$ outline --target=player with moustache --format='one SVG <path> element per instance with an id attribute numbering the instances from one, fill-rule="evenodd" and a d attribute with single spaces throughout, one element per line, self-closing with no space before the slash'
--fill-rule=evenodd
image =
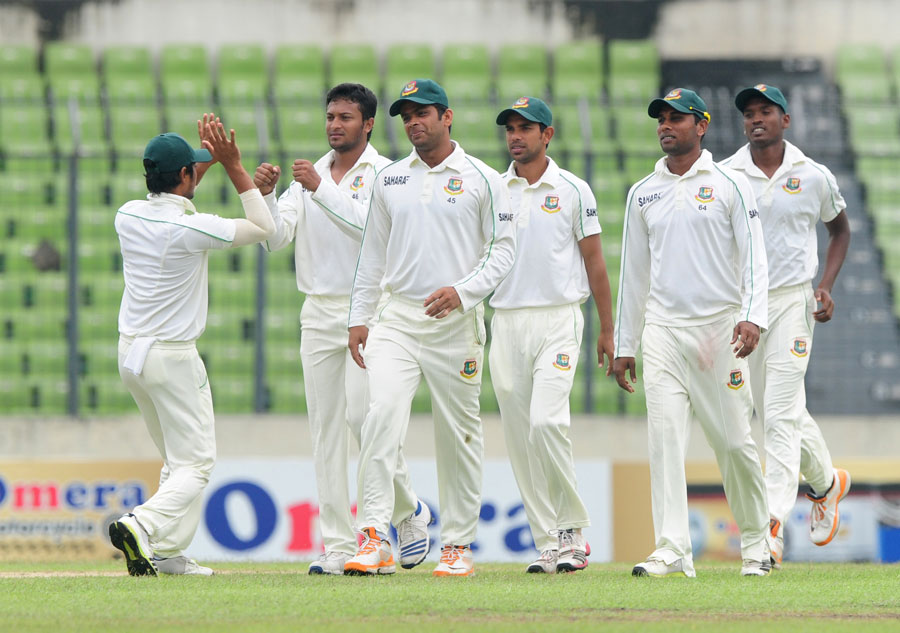
<path id="1" fill-rule="evenodd" d="M 805 377 L 812 349 L 814 324 L 829 322 L 836 307 L 831 293 L 850 244 L 850 228 L 844 201 L 833 174 L 784 138 L 791 121 L 786 97 L 776 86 L 761 84 L 739 91 L 734 103 L 743 116 L 744 132 L 749 142 L 721 164 L 743 173 L 753 187 L 760 211 L 769 265 L 768 317 L 769 329 L 761 336 L 758 350 L 750 357 L 750 377 L 756 413 L 763 422 L 765 436 L 767 497 L 770 517 L 768 539 L 773 566 L 781 568 L 784 548 L 783 523 L 796 502 L 800 474 L 813 490 L 807 496 L 812 502 L 809 537 L 819 547 L 831 542 L 840 526 L 839 501 L 848 494 L 851 482 L 848 471 L 834 466 L 822 432 L 806 408 Z M 818 271 L 816 224 L 823 221 L 829 235 L 823 275 L 815 290 L 811 285 Z"/>
<path id="2" fill-rule="evenodd" d="M 705 103 L 693 90 L 676 89 L 650 103 L 647 114 L 657 120 L 657 135 L 664 154 L 652 173 L 634 185 L 628 194 L 622 247 L 614 371 L 620 387 L 633 394 L 638 346 L 643 354 L 643 376 L 647 405 L 651 499 L 656 548 L 647 559 L 633 568 L 633 576 L 695 576 L 690 533 L 684 460 L 692 422 L 697 420 L 715 454 L 723 480 L 726 497 L 741 534 L 742 576 L 765 576 L 771 571 L 766 536 L 768 518 L 764 482 L 757 449 L 749 431 L 753 405 L 747 381 L 749 356 L 757 346 L 761 330 L 767 327 L 767 263 L 760 219 L 752 189 L 742 174 L 716 164 L 701 143 L 711 120 Z"/>
<path id="3" fill-rule="evenodd" d="M 358 524 L 363 527 L 363 543 L 344 569 L 355 574 L 394 573 L 394 564 L 387 531 L 396 498 L 391 483 L 408 426 L 412 399 L 423 377 L 431 392 L 440 506 L 441 558 L 433 576 L 471 576 L 474 572 L 471 544 L 475 539 L 481 504 L 483 441 L 479 404 L 485 334 L 483 301 L 509 272 L 515 258 L 515 234 L 507 194 L 497 172 L 464 151 L 450 136 L 453 115 L 445 91 L 431 79 L 416 79 L 405 85 L 389 110 L 392 116 L 401 116 L 413 152 L 380 171 L 374 187 L 351 298 L 348 347 L 359 365 L 368 369 L 370 405 L 363 427 L 359 479 L 361 494 Z"/>
<path id="4" fill-rule="evenodd" d="M 298 158 L 292 164 L 293 181 L 276 201 L 275 188 L 281 169 L 265 162 L 256 169 L 255 181 L 272 211 L 276 233 L 264 243 L 268 251 L 280 250 L 294 241 L 297 288 L 305 297 L 300 315 L 302 333 L 300 347 L 319 502 L 319 524 L 325 551 L 309 568 L 309 574 L 343 575 L 346 562 L 357 552 L 357 535 L 352 514 L 347 475 L 351 435 L 358 446 L 368 400 L 366 372 L 355 364 L 347 347 L 347 317 L 350 307 L 350 293 L 376 172 L 391 163 L 369 143 L 377 109 L 377 100 L 371 90 L 359 84 L 345 83 L 333 87 L 326 95 L 325 131 L 331 150 L 314 163 Z M 397 528 L 403 566 L 410 569 L 423 561 L 431 546 L 428 525 L 434 522 L 427 504 L 420 502 L 413 491 L 405 461 L 399 453 L 394 480 L 395 505 L 392 520 Z"/>

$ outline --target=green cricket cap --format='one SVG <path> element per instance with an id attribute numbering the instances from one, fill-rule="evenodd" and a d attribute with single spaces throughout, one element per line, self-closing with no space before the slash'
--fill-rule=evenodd
<path id="1" fill-rule="evenodd" d="M 684 113 L 693 114 L 699 118 L 710 121 L 711 117 L 707 109 L 707 106 L 697 93 L 689 89 L 677 88 L 671 91 L 663 97 L 655 99 L 649 104 L 648 111 L 649 116 L 653 118 L 657 118 L 663 106 L 669 106 L 676 110 Z"/>
<path id="2" fill-rule="evenodd" d="M 545 102 L 538 98 L 527 96 L 522 96 L 511 107 L 504 110 L 499 113 L 496 119 L 497 125 L 505 125 L 508 118 L 511 114 L 518 114 L 527 119 L 544 125 L 549 127 L 552 123 L 552 112 Z"/>
<path id="3" fill-rule="evenodd" d="M 195 162 L 209 162 L 213 160 L 211 153 L 206 149 L 202 148 L 196 149 L 192 148 L 186 140 L 177 133 L 165 133 L 152 138 L 144 150 L 144 159 L 153 161 L 155 165 L 155 171 L 160 173 L 175 172 Z"/>
<path id="4" fill-rule="evenodd" d="M 780 107 L 786 115 L 788 111 L 787 101 L 780 89 L 774 86 L 763 84 L 757 84 L 755 86 L 741 90 L 735 97 L 735 104 L 738 110 L 742 112 L 746 106 L 747 102 L 756 97 L 763 98 Z"/>
<path id="5" fill-rule="evenodd" d="M 449 107 L 448 99 L 445 90 L 436 82 L 429 79 L 414 79 L 408 83 L 402 88 L 399 98 L 392 103 L 389 110 L 390 116 L 397 116 L 404 102 L 408 101 L 421 104 L 429 105 L 434 104 Z"/>

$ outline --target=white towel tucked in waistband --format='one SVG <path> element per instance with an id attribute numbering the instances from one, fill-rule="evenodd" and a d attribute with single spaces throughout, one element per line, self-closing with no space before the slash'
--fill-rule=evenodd
<path id="1" fill-rule="evenodd" d="M 158 339 L 154 337 L 135 337 L 123 364 L 124 367 L 136 375 L 140 375 L 142 371 L 147 355 L 150 349 Z"/>

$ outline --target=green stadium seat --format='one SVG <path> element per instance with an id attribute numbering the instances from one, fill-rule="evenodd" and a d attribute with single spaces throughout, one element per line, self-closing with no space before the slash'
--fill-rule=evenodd
<path id="1" fill-rule="evenodd" d="M 103 72 L 108 82 L 114 79 L 135 78 L 143 78 L 153 80 L 155 76 L 153 60 L 149 48 L 143 46 L 120 45 L 106 47 L 101 55 Z"/>
<path id="2" fill-rule="evenodd" d="M 330 149 L 325 134 L 325 116 L 323 108 L 319 105 L 302 105 L 298 104 L 289 106 L 276 106 L 280 135 L 281 147 L 289 156 L 290 163 L 296 158 L 305 157 L 313 161 Z M 282 186 L 289 184 L 290 171 L 288 163 L 281 166 L 288 171 L 282 173 Z"/>
<path id="3" fill-rule="evenodd" d="M 268 61 L 262 46 L 257 44 L 223 44 L 218 50 L 218 75 L 220 79 L 228 77 L 260 77 L 264 79 L 268 78 Z"/>
<path id="4" fill-rule="evenodd" d="M 366 44 L 337 44 L 332 48 L 330 57 L 331 85 L 347 82 L 360 83 L 368 87 L 376 94 L 381 94 L 381 85 L 378 60 L 376 52 L 373 46 Z M 391 94 L 390 88 L 387 94 Z"/>
<path id="5" fill-rule="evenodd" d="M 609 71 L 611 76 L 646 76 L 659 77 L 659 54 L 655 43 L 651 40 L 610 40 L 609 45 Z"/>
<path id="6" fill-rule="evenodd" d="M 83 76 L 62 76 L 49 78 L 50 97 L 56 106 L 65 106 L 73 99 L 80 104 L 98 106 L 100 102 L 100 85 L 99 78 L 95 75 L 85 75 Z"/>
<path id="7" fill-rule="evenodd" d="M 276 104 L 283 104 L 299 102 L 309 102 L 320 103 L 326 87 L 324 55 L 320 47 L 313 45 L 280 45 L 275 50 L 272 89 Z"/>
<path id="8" fill-rule="evenodd" d="M 653 75 L 643 76 L 611 76 L 608 81 L 608 93 L 610 104 L 645 104 L 658 95 L 660 90 L 658 77 Z"/>
<path id="9" fill-rule="evenodd" d="M 619 108 L 613 111 L 613 119 L 615 123 L 616 137 L 625 153 L 641 153 L 659 156 L 661 152 L 656 133 L 656 121 L 647 115 L 646 105 L 629 108 Z"/>
<path id="10" fill-rule="evenodd" d="M 386 92 L 389 97 L 396 94 L 398 90 L 412 79 L 423 78 L 436 79 L 436 69 L 433 50 L 430 44 L 401 43 L 389 45 L 386 56 Z"/>
<path id="11" fill-rule="evenodd" d="M 46 109 L 43 105 L 37 106 L 9 106 L 0 108 L 0 145 L 5 151 L 15 153 L 23 153 L 44 154 L 50 152 L 50 143 L 48 129 L 48 122 Z"/>
<path id="12" fill-rule="evenodd" d="M 554 61 L 552 79 L 552 93 L 555 102 L 571 101 L 583 97 L 595 102 L 600 98 L 603 78 L 603 54 L 602 43 L 597 40 L 572 41 L 561 45 L 554 52 Z"/>
<path id="13" fill-rule="evenodd" d="M 244 106 L 259 103 L 264 105 L 268 100 L 268 81 L 263 77 L 224 77 L 219 80 L 218 89 L 220 107 L 225 108 L 235 105 Z"/>
<path id="14" fill-rule="evenodd" d="M 297 380 L 278 376 L 270 376 L 267 381 L 267 388 L 269 396 L 269 413 L 302 413 L 306 411 L 305 389 L 302 379 Z M 213 390 L 217 388 L 214 383 Z"/>
<path id="15" fill-rule="evenodd" d="M 82 105 L 77 108 L 79 145 L 83 151 L 93 154 L 97 154 L 108 151 L 108 142 L 106 135 L 104 116 L 104 111 L 100 106 L 90 105 Z M 58 149 L 67 154 L 75 150 L 75 135 L 73 129 L 70 108 L 65 106 L 57 106 L 53 111 L 53 117 L 54 136 Z"/>
<path id="16" fill-rule="evenodd" d="M 258 153 L 264 149 L 271 151 L 273 147 L 272 133 L 269 129 L 268 110 L 260 106 L 240 106 L 232 105 L 223 109 L 221 114 L 222 121 L 227 129 L 235 129 L 235 138 L 242 152 L 242 157 L 255 160 L 259 158 Z M 196 130 L 194 135 L 196 139 Z"/>
<path id="17" fill-rule="evenodd" d="M 835 56 L 835 74 L 838 81 L 862 75 L 879 78 L 883 80 L 886 78 L 887 68 L 885 51 L 880 44 L 871 44 L 856 43 L 852 44 L 843 44 L 838 47 Z"/>
<path id="18" fill-rule="evenodd" d="M 202 78 L 211 77 L 209 59 L 205 46 L 200 45 L 180 43 L 164 45 L 160 55 L 160 74 L 162 78 L 174 76 Z"/>
<path id="19" fill-rule="evenodd" d="M 648 154 L 626 154 L 624 160 L 624 168 L 626 179 L 629 184 L 633 184 L 647 176 L 654 171 L 656 163 L 662 155 L 661 149 L 656 155 Z"/>
<path id="20" fill-rule="evenodd" d="M 441 84 L 445 89 L 451 104 L 458 100 L 487 101 L 491 96 L 493 77 L 490 55 L 486 46 L 479 44 L 448 44 L 443 48 L 442 63 L 442 79 Z"/>
<path id="21" fill-rule="evenodd" d="M 13 44 L 2 44 L 0 47 L 0 77 L 25 76 L 33 76 L 38 73 L 37 52 L 35 48 L 26 44 L 21 45 Z"/>
<path id="22" fill-rule="evenodd" d="M 163 77 L 161 86 L 164 102 L 169 106 L 192 107 L 196 110 L 207 111 L 215 111 L 211 81 L 203 77 L 192 78 L 188 77 L 174 76 L 176 77 Z"/>
<path id="23" fill-rule="evenodd" d="M 165 120 L 163 128 L 166 132 L 174 132 L 179 134 L 189 142 L 189 143 L 199 145 L 199 140 L 197 126 L 197 121 L 202 119 L 202 115 L 206 112 L 212 112 L 213 108 L 205 109 L 199 104 L 195 105 L 167 105 L 164 109 Z M 236 134 L 240 134 L 239 130 L 236 130 Z"/>
<path id="24" fill-rule="evenodd" d="M 131 107 L 123 106 L 109 108 L 111 143 L 117 154 L 132 157 L 142 157 L 144 149 L 149 140 L 161 132 L 159 111 L 155 105 L 136 105 Z M 141 165 L 140 160 L 136 164 Z"/>
<path id="25" fill-rule="evenodd" d="M 45 85 L 43 77 L 38 75 L 30 76 L 13 76 L 0 74 L 0 105 L 4 106 L 11 103 L 40 103 L 42 106 L 45 98 Z"/>
<path id="26" fill-rule="evenodd" d="M 519 98 L 523 96 L 533 96 L 544 100 L 548 100 L 546 82 L 539 76 L 517 76 L 499 75 L 497 81 L 497 97 L 499 105 L 507 107 L 511 105 Z"/>
<path id="27" fill-rule="evenodd" d="M 254 373 L 254 347 L 252 343 L 244 342 L 223 342 L 214 343 L 211 342 L 203 346 L 204 362 L 210 375 L 215 379 L 231 376 L 247 376 L 251 381 Z"/>
<path id="28" fill-rule="evenodd" d="M 130 107 L 134 105 L 146 107 L 152 106 L 156 108 L 157 94 L 156 82 L 152 77 L 143 75 L 107 78 L 106 85 L 106 92 L 111 107 Z"/>
<path id="29" fill-rule="evenodd" d="M 883 105 L 893 102 L 893 97 L 891 87 L 885 76 L 875 76 L 855 75 L 841 78 L 838 83 L 845 108 L 863 105 Z"/>
<path id="30" fill-rule="evenodd" d="M 520 44 L 506 44 L 501 46 L 498 56 L 497 83 L 498 101 L 502 104 L 511 103 L 519 97 L 527 95 L 542 98 L 546 97 L 548 81 L 548 67 L 547 52 L 544 46 Z"/>
<path id="31" fill-rule="evenodd" d="M 94 54 L 89 45 L 57 41 L 46 43 L 44 50 L 44 65 L 45 71 L 49 77 L 67 76 L 71 77 L 84 76 L 96 76 L 97 73 Z"/>

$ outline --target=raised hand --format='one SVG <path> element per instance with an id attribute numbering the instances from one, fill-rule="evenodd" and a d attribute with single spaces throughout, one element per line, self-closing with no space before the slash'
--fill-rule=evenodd
<path id="1" fill-rule="evenodd" d="M 240 164 L 241 155 L 240 150 L 235 141 L 235 131 L 231 128 L 230 135 L 226 134 L 224 126 L 218 118 L 213 121 L 208 121 L 203 127 L 204 129 L 202 145 L 212 154 L 214 159 L 220 162 L 226 167 Z"/>
<path id="2" fill-rule="evenodd" d="M 260 191 L 262 195 L 267 195 L 273 191 L 281 173 L 280 167 L 267 163 L 262 163 L 257 168 L 254 175 L 254 183 Z"/>

